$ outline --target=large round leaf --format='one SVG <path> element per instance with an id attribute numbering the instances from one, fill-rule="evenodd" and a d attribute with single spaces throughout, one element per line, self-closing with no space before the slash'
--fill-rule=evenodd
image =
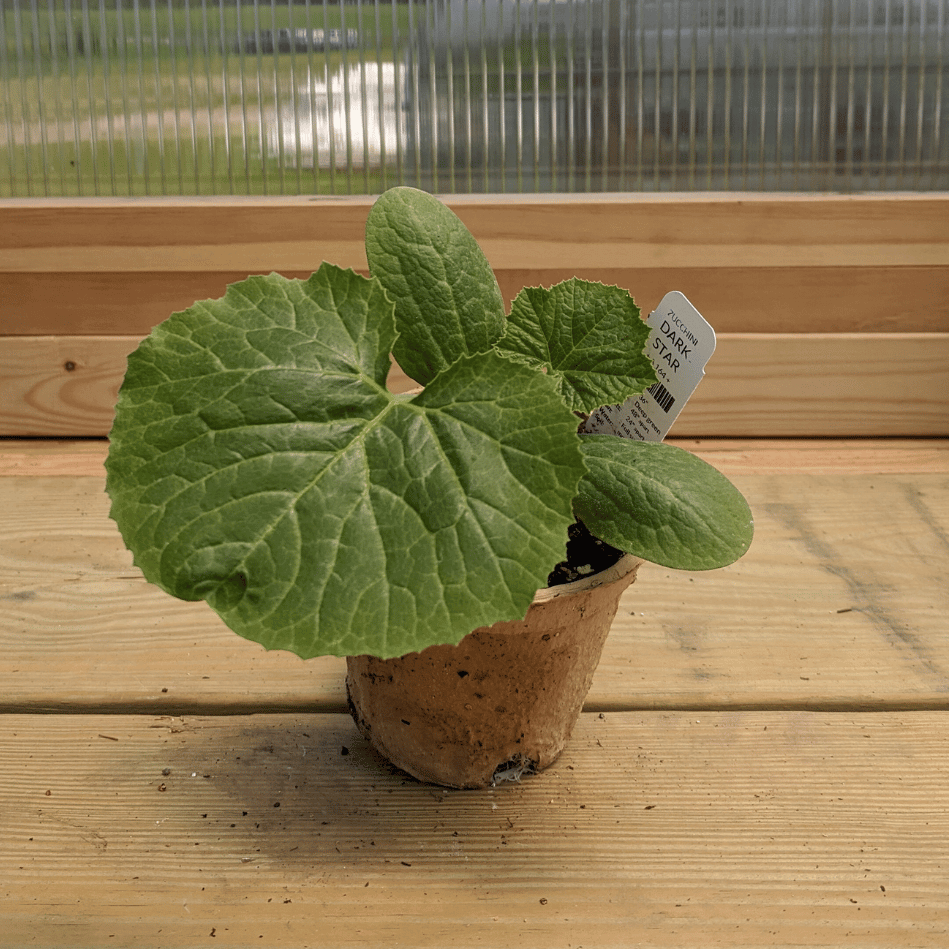
<path id="1" fill-rule="evenodd" d="M 113 515 L 145 576 L 182 600 L 205 599 L 234 631 L 271 648 L 289 649 L 302 656 L 370 653 L 385 658 L 460 639 L 476 626 L 522 616 L 552 565 L 562 558 L 572 501 L 584 467 L 573 415 L 564 407 L 551 380 L 492 353 L 462 358 L 410 402 L 385 391 L 394 326 L 391 306 L 378 283 L 325 264 L 305 283 L 270 275 L 232 285 L 223 299 L 197 304 L 160 325 L 131 356 L 118 404 L 107 468 Z"/>

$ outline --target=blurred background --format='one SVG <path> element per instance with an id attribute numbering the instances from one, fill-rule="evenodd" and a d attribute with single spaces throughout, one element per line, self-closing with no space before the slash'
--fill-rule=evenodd
<path id="1" fill-rule="evenodd" d="M 2 0 L 0 73 L 0 196 L 280 194 L 373 194 L 400 183 L 444 193 L 647 191 L 918 191 L 949 190 L 949 0 L 300 0 Z"/>

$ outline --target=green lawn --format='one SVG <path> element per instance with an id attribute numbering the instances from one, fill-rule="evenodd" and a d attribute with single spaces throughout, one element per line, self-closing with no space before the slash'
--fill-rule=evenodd
<path id="1" fill-rule="evenodd" d="M 390 60 L 412 34 L 409 6 L 381 4 L 370 3 L 342 6 L 321 3 L 225 6 L 210 2 L 171 5 L 142 2 L 138 8 L 66 14 L 64 8 L 2 11 L 4 43 L 0 44 L 0 106 L 3 118 L 0 134 L 0 196 L 39 196 L 179 194 L 372 193 L 394 183 L 391 171 L 299 168 L 277 154 L 267 154 L 266 131 L 273 110 L 291 101 L 295 91 L 362 57 L 371 65 L 378 57 Z M 282 28 L 358 29 L 362 50 L 273 54 L 236 52 L 234 44 L 241 33 Z"/>

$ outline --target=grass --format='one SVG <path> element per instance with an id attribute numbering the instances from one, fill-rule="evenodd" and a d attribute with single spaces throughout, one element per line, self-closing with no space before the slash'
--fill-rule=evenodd
<path id="1" fill-rule="evenodd" d="M 316 0 L 304 4 L 234 5 L 198 0 L 185 4 L 142 0 L 138 11 L 124 7 L 67 14 L 66 7 L 0 10 L 4 41 L 0 42 L 0 107 L 5 131 L 0 132 L 0 196 L 57 196 L 177 194 L 373 193 L 396 182 L 383 169 L 305 169 L 267 152 L 266 131 L 275 111 L 291 101 L 298 90 L 348 64 L 393 58 L 413 27 L 408 6 L 370 3 L 335 5 Z M 284 28 L 358 29 L 361 49 L 333 52 L 237 53 L 235 44 L 241 33 Z"/>
<path id="2" fill-rule="evenodd" d="M 76 0 L 60 4 L 49 0 L 49 5 L 37 4 L 29 11 L 24 3 L 0 10 L 5 54 L 13 61 L 22 54 L 34 63 L 40 60 L 49 63 L 69 55 L 101 55 L 104 50 L 118 52 L 124 44 L 145 55 L 162 55 L 170 48 L 172 37 L 180 47 L 190 39 L 197 45 L 230 46 L 240 33 L 287 28 L 330 29 L 342 28 L 359 30 L 366 46 L 374 47 L 377 40 L 384 46 L 406 33 L 412 13 L 406 5 L 377 5 L 371 0 L 352 3 L 325 2 L 321 0 L 297 2 L 226 3 L 210 0 L 139 0 L 138 7 L 116 5 L 117 0 L 103 0 L 102 7 L 94 0 L 82 5 Z"/>

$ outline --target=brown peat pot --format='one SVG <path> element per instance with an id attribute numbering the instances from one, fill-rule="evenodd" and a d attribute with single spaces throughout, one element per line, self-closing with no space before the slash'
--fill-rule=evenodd
<path id="1" fill-rule="evenodd" d="M 478 788 L 543 770 L 556 760 L 567 742 L 587 694 L 622 593 L 635 578 L 641 560 L 628 554 L 607 570 L 574 582 L 538 591 L 524 619 L 475 629 L 456 646 L 435 646 L 394 659 L 382 660 L 368 655 L 347 657 L 347 689 L 351 712 L 360 731 L 376 749 L 398 767 L 420 780 L 460 788 Z"/>

